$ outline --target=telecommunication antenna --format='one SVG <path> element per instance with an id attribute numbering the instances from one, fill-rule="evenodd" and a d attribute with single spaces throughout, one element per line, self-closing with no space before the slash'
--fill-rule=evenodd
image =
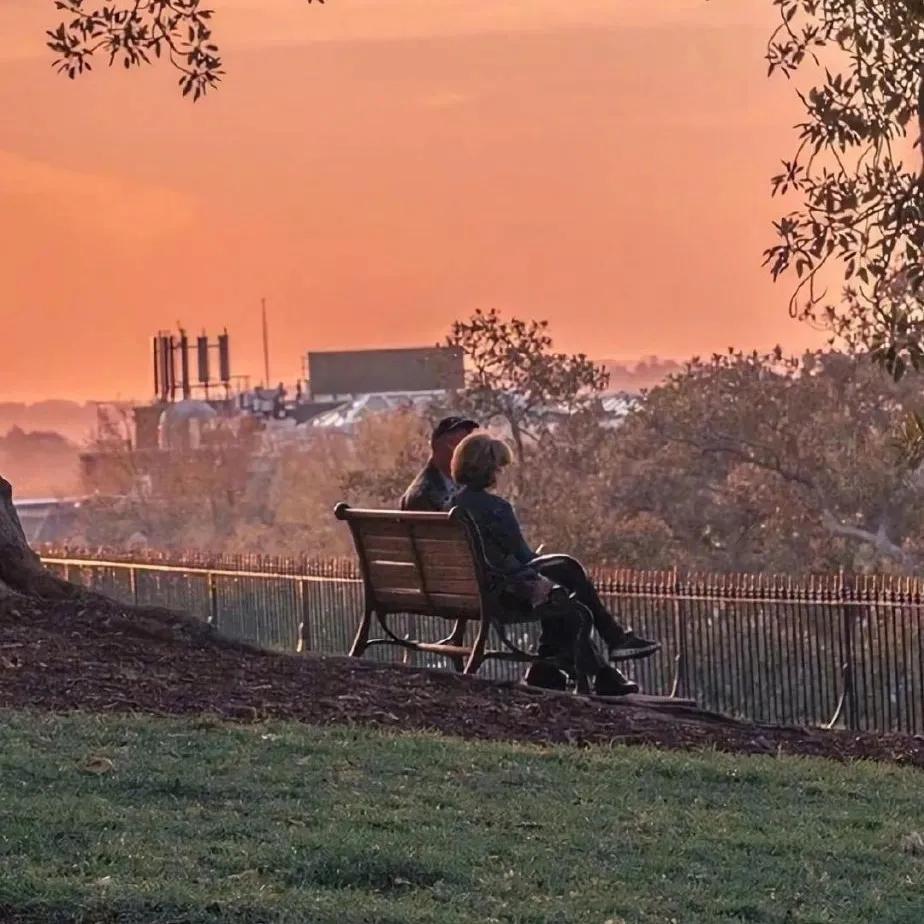
<path id="1" fill-rule="evenodd" d="M 265 387 L 271 388 L 269 357 L 268 326 L 266 306 L 266 298 L 261 298 L 262 316 L 263 349 L 264 357 Z"/>
<path id="2" fill-rule="evenodd" d="M 163 403 L 175 402 L 178 391 L 183 399 L 190 399 L 194 388 L 200 389 L 208 400 L 212 389 L 223 388 L 227 400 L 231 386 L 230 339 L 226 329 L 217 338 L 217 342 L 212 343 L 204 331 L 196 339 L 196 379 L 193 378 L 189 355 L 192 348 L 192 343 L 185 330 L 180 326 L 178 338 L 168 331 L 159 331 L 153 339 L 153 353 L 154 391 L 157 400 Z M 216 380 L 210 354 L 213 350 L 218 353 L 218 375 Z"/>

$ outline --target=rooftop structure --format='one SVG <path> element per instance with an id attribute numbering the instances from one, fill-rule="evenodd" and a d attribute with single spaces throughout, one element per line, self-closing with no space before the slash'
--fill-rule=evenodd
<path id="1" fill-rule="evenodd" d="M 464 385 L 464 363 L 462 350 L 456 348 L 436 347 L 315 352 L 307 353 L 307 375 L 312 399 L 316 401 L 346 400 L 362 395 L 392 393 L 438 392 L 461 389 Z"/>
<path id="2" fill-rule="evenodd" d="M 314 427 L 341 429 L 350 429 L 367 415 L 400 410 L 413 410 L 425 415 L 429 406 L 443 395 L 444 391 L 417 391 L 415 392 L 390 392 L 365 394 L 339 405 L 316 416 L 309 423 Z"/>

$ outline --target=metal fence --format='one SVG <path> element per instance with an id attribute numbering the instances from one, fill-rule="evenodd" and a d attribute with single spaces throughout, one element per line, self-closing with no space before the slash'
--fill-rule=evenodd
<path id="1" fill-rule="evenodd" d="M 694 697 L 702 707 L 767 723 L 801 725 L 830 725 L 862 730 L 924 733 L 924 582 L 917 579 L 868 576 L 825 575 L 802 579 L 760 575 L 691 575 L 618 570 L 594 575 L 603 598 L 624 623 L 664 644 L 654 657 L 631 664 L 631 673 L 648 693 Z M 347 652 L 362 613 L 362 584 L 352 561 L 283 560 L 258 556 L 130 557 L 45 549 L 44 560 L 56 573 L 126 602 L 151 603 L 184 610 L 211 623 L 228 636 L 284 651 Z M 395 626 L 400 634 L 436 638 L 446 633 L 442 621 L 404 616 Z M 377 647 L 368 656 L 436 667 L 446 666 L 436 657 Z M 523 667 L 505 662 L 491 662 L 482 669 L 496 678 L 514 678 Z M 523 625 L 518 643 L 534 643 L 535 626 Z"/>

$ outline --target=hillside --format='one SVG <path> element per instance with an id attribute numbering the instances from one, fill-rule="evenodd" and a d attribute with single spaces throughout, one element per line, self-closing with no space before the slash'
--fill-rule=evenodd
<path id="1" fill-rule="evenodd" d="M 870 735 L 761 727 L 687 709 L 662 711 L 628 701 L 613 704 L 562 694 L 541 694 L 521 687 L 442 672 L 420 670 L 344 658 L 285 655 L 256 650 L 217 638 L 207 626 L 176 613 L 154 609 L 127 610 L 105 602 L 48 603 L 11 598 L 0 599 L 0 708 L 37 708 L 54 711 L 80 710 L 185 715 L 205 713 L 236 720 L 289 719 L 312 724 L 351 723 L 401 729 L 434 730 L 467 738 L 574 744 L 607 743 L 644 744 L 673 749 L 711 749 L 736 753 L 826 756 L 841 760 L 864 758 L 898 762 L 924 768 L 924 739 L 895 735 Z"/>

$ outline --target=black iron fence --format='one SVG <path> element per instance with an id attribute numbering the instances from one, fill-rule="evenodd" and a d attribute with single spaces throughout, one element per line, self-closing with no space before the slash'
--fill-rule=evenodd
<path id="1" fill-rule="evenodd" d="M 801 579 L 762 575 L 704 575 L 618 570 L 595 574 L 602 596 L 625 624 L 664 643 L 658 655 L 631 665 L 631 672 L 647 692 L 694 697 L 703 707 L 767 723 L 836 726 L 862 730 L 924 732 L 924 582 L 917 579 L 868 576 L 825 575 Z M 223 634 L 280 650 L 346 653 L 362 612 L 362 584 L 352 561 L 283 560 L 259 556 L 120 556 L 46 549 L 43 558 L 56 573 L 127 602 L 152 603 L 184 610 L 215 625 Z M 395 627 L 402 634 L 435 638 L 444 634 L 445 626 L 427 618 L 407 617 Z M 443 666 L 437 657 L 379 648 L 368 655 L 383 659 L 395 658 L 435 667 Z M 514 678 L 523 666 L 496 661 L 483 668 L 497 678 Z M 531 644 L 535 626 L 523 625 L 519 643 Z"/>

